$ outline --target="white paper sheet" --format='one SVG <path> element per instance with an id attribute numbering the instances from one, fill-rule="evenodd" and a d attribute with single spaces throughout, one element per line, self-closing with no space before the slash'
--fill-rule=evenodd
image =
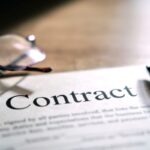
<path id="1" fill-rule="evenodd" d="M 138 66 L 136 67 L 127 67 L 111 69 L 100 69 L 88 71 L 83 71 L 66 73 L 39 75 L 41 76 L 31 76 L 15 78 L 0 79 L 0 150 L 42 150 L 94 150 L 144 150 L 150 150 L 150 77 L 144 66 Z"/>

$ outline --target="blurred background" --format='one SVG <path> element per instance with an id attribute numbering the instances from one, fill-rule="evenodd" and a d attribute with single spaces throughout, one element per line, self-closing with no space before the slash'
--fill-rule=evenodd
<path id="1" fill-rule="evenodd" d="M 150 64 L 150 0 L 42 0 L 25 1 L 15 0 L 5 0 L 0 3 L 0 35 L 11 33 L 20 34 L 24 36 L 34 34 L 37 38 L 37 44 L 47 53 L 47 59 L 37 66 L 51 66 L 55 72 L 78 70 L 109 67 L 123 66 L 127 65 Z"/>

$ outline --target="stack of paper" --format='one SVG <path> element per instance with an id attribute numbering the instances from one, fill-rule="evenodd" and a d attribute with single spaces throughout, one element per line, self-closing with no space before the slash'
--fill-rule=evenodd
<path id="1" fill-rule="evenodd" d="M 86 71 L 73 72 L 67 73 L 49 74 L 37 76 L 31 76 L 12 78 L 0 79 L 0 150 L 63 150 L 118 150 L 122 149 L 127 150 L 150 150 L 150 77 L 144 66 L 138 66 L 136 67 L 129 67 L 110 69 L 101 69 Z"/>

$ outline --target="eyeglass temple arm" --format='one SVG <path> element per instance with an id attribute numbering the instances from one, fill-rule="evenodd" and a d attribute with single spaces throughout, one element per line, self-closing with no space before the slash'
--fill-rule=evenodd
<path id="1" fill-rule="evenodd" d="M 34 71 L 43 72 L 47 73 L 52 71 L 52 69 L 48 67 L 41 68 L 37 67 L 25 66 L 14 66 L 8 65 L 10 66 L 4 66 L 0 65 L 0 70 L 3 71 L 23 71 L 21 70 L 28 71 Z"/>
<path id="2" fill-rule="evenodd" d="M 24 70 L 29 71 L 35 71 L 47 73 L 52 71 L 52 69 L 48 67 L 41 68 L 37 67 L 31 67 L 27 66 Z"/>

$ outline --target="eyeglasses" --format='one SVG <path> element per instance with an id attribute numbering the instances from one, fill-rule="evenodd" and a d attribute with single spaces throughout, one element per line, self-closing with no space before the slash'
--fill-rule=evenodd
<path id="1" fill-rule="evenodd" d="M 32 66 L 42 61 L 46 58 L 46 54 L 42 51 L 36 46 L 36 39 L 34 35 L 29 35 L 29 36 L 25 38 L 21 36 L 12 34 L 5 35 L 1 36 L 0 37 L 0 77 L 5 76 L 5 75 L 7 71 L 11 72 L 18 71 L 30 71 L 47 72 L 51 72 L 52 70 L 52 69 L 48 67 L 42 68 L 38 67 L 34 67 Z"/>

